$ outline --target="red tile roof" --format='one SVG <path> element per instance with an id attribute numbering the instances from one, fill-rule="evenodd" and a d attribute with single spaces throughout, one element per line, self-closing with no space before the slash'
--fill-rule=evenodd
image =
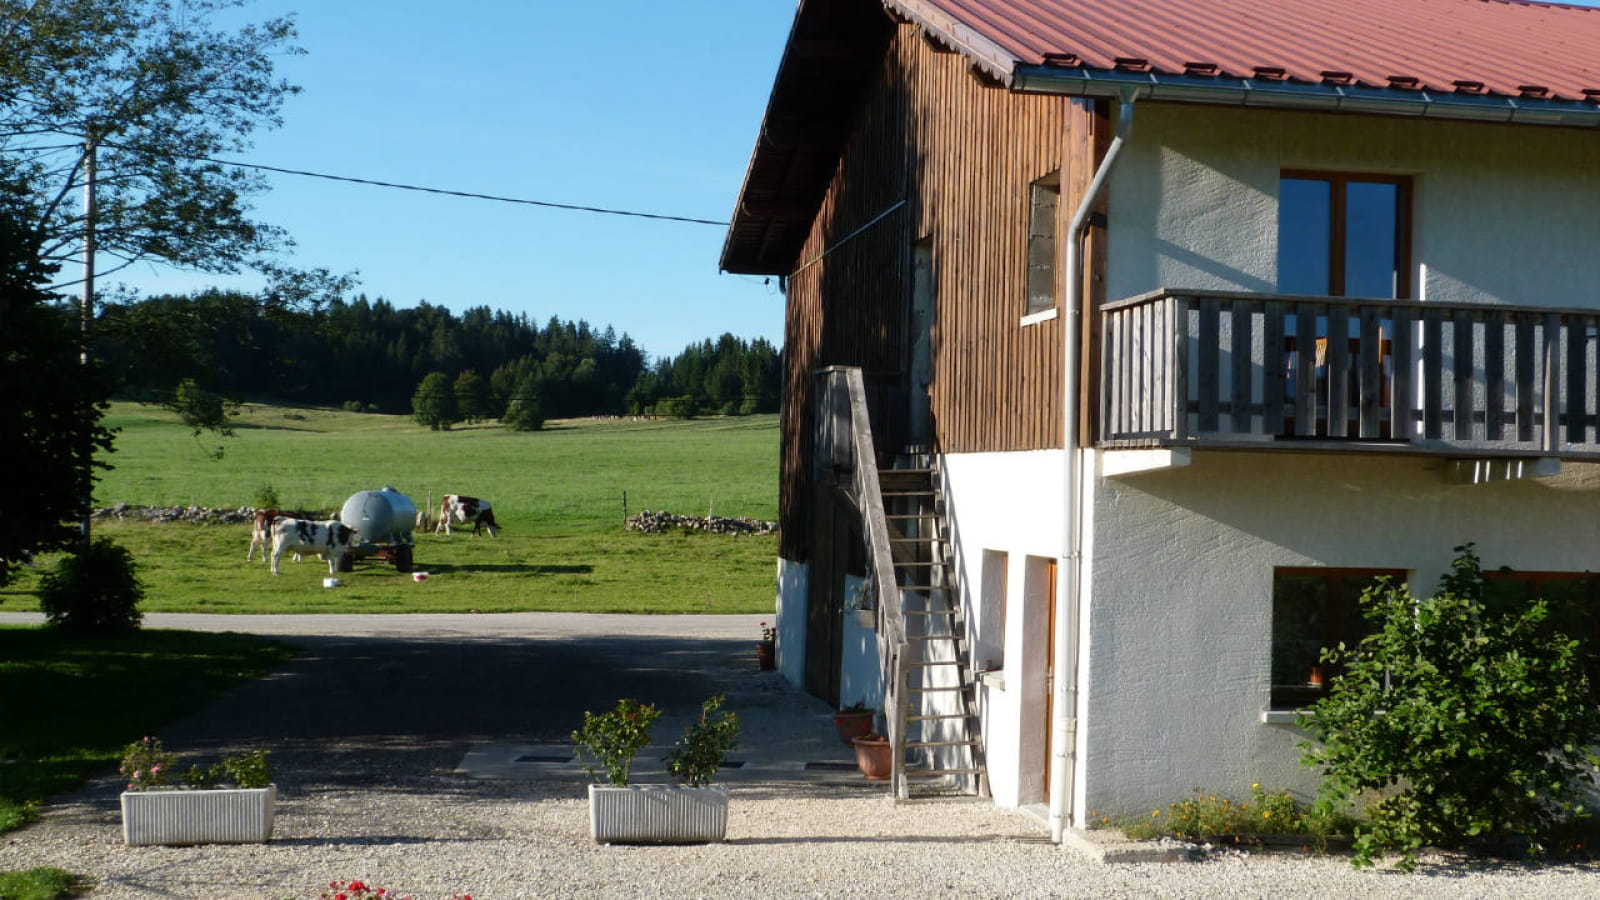
<path id="1" fill-rule="evenodd" d="M 913 20 L 1012 89 L 1115 96 L 1134 87 L 1146 98 L 1564 125 L 1600 126 L 1600 9 L 1524 0 L 802 0 L 724 246 L 721 266 L 731 272 L 785 274 L 791 270 L 842 148 L 857 101 L 889 40 L 884 11 Z"/>
<path id="2" fill-rule="evenodd" d="M 1235 78 L 1280 78 L 1303 83 L 1355 84 L 1366 87 L 1582 101 L 1600 93 L 1600 9 L 1561 4 L 1499 0 L 887 0 L 886 5 L 932 27 L 1007 81 L 1019 66 L 1054 64 L 1098 70 L 1149 71 L 1167 75 L 1212 74 Z"/>

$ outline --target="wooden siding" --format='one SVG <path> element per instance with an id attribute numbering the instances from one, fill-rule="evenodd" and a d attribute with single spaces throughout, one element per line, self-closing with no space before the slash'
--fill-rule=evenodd
<path id="1" fill-rule="evenodd" d="M 911 24 L 901 23 L 883 60 L 787 285 L 781 554 L 796 561 L 808 559 L 813 375 L 831 365 L 861 366 L 874 396 L 885 398 L 873 412 L 880 455 L 889 456 L 903 443 L 910 336 L 907 332 L 914 244 L 924 237 L 931 241 L 934 308 L 931 381 L 932 443 L 941 452 L 1020 450 L 1059 447 L 1062 433 L 1060 390 L 1062 317 L 1022 327 L 1027 298 L 1027 251 L 1030 184 L 1054 172 L 1061 173 L 1061 239 L 1096 163 L 1099 118 L 1091 101 L 1011 92 L 980 79 L 959 55 L 936 46 Z M 1095 302 L 1092 277 L 1085 308 Z M 1086 340 L 1095 318 L 1085 315 Z"/>

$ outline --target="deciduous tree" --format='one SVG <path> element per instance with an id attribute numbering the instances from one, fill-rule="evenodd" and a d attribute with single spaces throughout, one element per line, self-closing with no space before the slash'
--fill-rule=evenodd
<path id="1" fill-rule="evenodd" d="M 90 501 L 94 469 L 107 467 L 93 455 L 110 452 L 112 433 L 100 423 L 110 389 L 94 367 L 81 362 L 79 323 L 71 311 L 52 306 L 40 286 L 50 275 L 49 267 L 39 261 L 36 238 L 19 225 L 16 213 L 0 204 L 0 457 L 6 458 L 7 485 L 0 517 L 0 585 L 11 582 L 17 565 L 27 562 L 37 552 L 67 548 L 81 538 L 76 523 Z"/>
<path id="2" fill-rule="evenodd" d="M 233 29 L 216 23 L 246 0 L 0 0 L 0 174 L 23 189 L 32 230 L 40 236 L 40 253 L 46 261 L 61 262 L 77 257 L 84 228 L 84 210 L 78 202 L 86 172 L 86 139 L 97 144 L 98 198 L 95 228 L 104 274 L 144 259 L 223 273 L 237 271 L 287 243 L 282 230 L 251 220 L 248 197 L 264 189 L 262 177 L 249 170 L 216 162 L 218 156 L 248 150 L 253 132 L 278 125 L 281 101 L 297 89 L 274 75 L 274 57 L 298 52 L 292 20 L 284 17 Z"/>

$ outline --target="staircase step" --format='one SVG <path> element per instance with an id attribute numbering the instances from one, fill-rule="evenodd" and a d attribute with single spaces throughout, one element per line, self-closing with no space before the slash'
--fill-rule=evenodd
<path id="1" fill-rule="evenodd" d="M 938 634 L 936 635 L 910 635 L 906 637 L 908 641 L 926 642 L 943 641 L 950 641 L 963 642 L 967 639 L 962 635 L 958 634 Z"/>
<path id="2" fill-rule="evenodd" d="M 932 661 L 924 661 L 912 662 L 907 665 L 912 668 L 925 668 L 943 666 L 960 666 L 964 664 L 958 660 L 934 660 Z"/>
<path id="3" fill-rule="evenodd" d="M 964 747 L 967 746 L 976 746 L 978 742 L 975 740 L 953 740 L 951 741 L 908 741 L 904 744 L 908 748 Z"/>
<path id="4" fill-rule="evenodd" d="M 907 715 L 906 722 L 935 721 L 966 719 L 972 719 L 977 718 L 976 713 L 954 713 L 950 714 L 916 715 Z"/>
<path id="5" fill-rule="evenodd" d="M 938 686 L 934 687 L 912 686 L 907 687 L 907 693 L 919 693 L 923 694 L 932 693 L 953 693 L 967 691 L 971 686 L 970 684 L 955 686 Z"/>
<path id="6" fill-rule="evenodd" d="M 950 775 L 974 775 L 983 773 L 985 769 L 970 767 L 966 768 L 947 768 L 933 769 L 907 768 L 902 771 L 905 778 L 929 778 Z"/>
<path id="7" fill-rule="evenodd" d="M 956 615 L 956 610 L 903 610 L 901 615 L 910 616 Z M 926 590 L 930 588 L 922 588 L 902 587 L 901 590 Z"/>

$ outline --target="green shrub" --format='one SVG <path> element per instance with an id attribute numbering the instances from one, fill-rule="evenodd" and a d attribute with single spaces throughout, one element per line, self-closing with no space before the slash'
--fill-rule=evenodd
<path id="1" fill-rule="evenodd" d="M 1241 802 L 1196 788 L 1191 797 L 1170 804 L 1166 810 L 1153 809 L 1150 816 L 1117 821 L 1108 816 L 1090 814 L 1098 826 L 1119 828 L 1129 839 L 1144 840 L 1167 836 L 1198 842 L 1234 842 L 1253 835 L 1303 835 L 1313 839 L 1307 842 L 1321 848 L 1327 836 L 1350 833 L 1353 823 L 1347 816 L 1323 813 L 1300 805 L 1287 790 L 1265 791 L 1259 783 L 1252 785 L 1250 802 Z"/>
<path id="2" fill-rule="evenodd" d="M 283 509 L 278 493 L 270 483 L 264 483 L 256 492 L 254 499 L 255 507 L 262 510 L 275 509 Z"/>
<path id="3" fill-rule="evenodd" d="M 137 607 L 144 595 L 144 587 L 137 577 L 137 566 L 130 552 L 102 537 L 62 558 L 54 571 L 41 577 L 38 588 L 39 604 L 51 626 L 82 633 L 120 633 L 137 629 L 143 616 Z"/>
<path id="4" fill-rule="evenodd" d="M 660 716 L 660 710 L 652 705 L 625 698 L 610 712 L 598 715 L 585 710 L 583 727 L 571 735 L 580 757 L 593 757 L 605 771 L 607 783 L 624 787 L 629 783 L 633 758 L 649 744 L 649 729 Z M 597 774 L 595 769 L 585 761 L 584 769 L 592 778 Z"/>
<path id="5" fill-rule="evenodd" d="M 1486 582 L 1471 544 L 1456 548 L 1458 556 L 1435 596 L 1416 600 L 1403 586 L 1385 585 L 1362 596 L 1363 614 L 1375 630 L 1355 647 L 1324 651 L 1324 660 L 1346 668 L 1301 722 L 1320 743 L 1303 743 L 1304 762 L 1323 771 L 1319 805 L 1326 807 L 1368 800 L 1367 821 L 1356 828 L 1355 865 L 1368 866 L 1384 855 L 1399 854 L 1399 868 L 1413 869 L 1418 851 L 1427 844 L 1497 850 L 1515 846 L 1537 853 L 1543 839 L 1582 814 L 1582 782 L 1593 782 L 1592 767 L 1600 762 L 1589 748 L 1600 736 L 1600 713 L 1591 700 L 1578 643 L 1548 627 L 1546 603 L 1485 604 Z"/>
<path id="6" fill-rule="evenodd" d="M 718 695 L 704 701 L 701 714 L 695 721 L 689 724 L 666 759 L 667 770 L 679 782 L 692 786 L 706 785 L 713 781 L 726 755 L 737 747 L 741 732 L 741 726 L 735 713 L 720 711 L 726 697 Z"/>

